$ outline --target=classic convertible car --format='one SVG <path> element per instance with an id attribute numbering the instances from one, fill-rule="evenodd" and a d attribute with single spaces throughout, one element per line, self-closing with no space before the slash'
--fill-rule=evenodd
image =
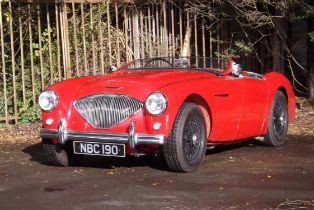
<path id="1" fill-rule="evenodd" d="M 203 159 L 207 148 L 219 144 L 223 144 L 249 138 L 256 137 L 266 145 L 278 147 L 284 144 L 287 135 L 288 123 L 294 119 L 295 109 L 295 98 L 293 88 L 287 79 L 279 73 L 273 72 L 262 75 L 247 71 L 242 71 L 241 66 L 230 59 L 198 58 L 150 58 L 132 61 L 108 75 L 89 76 L 67 80 L 51 86 L 39 95 L 39 104 L 42 109 L 43 127 L 40 131 L 44 150 L 48 160 L 54 165 L 65 166 L 76 163 L 85 155 L 93 155 L 123 157 L 127 155 L 137 155 L 163 153 L 167 164 L 172 171 L 185 172 L 191 172 L 197 170 Z"/>

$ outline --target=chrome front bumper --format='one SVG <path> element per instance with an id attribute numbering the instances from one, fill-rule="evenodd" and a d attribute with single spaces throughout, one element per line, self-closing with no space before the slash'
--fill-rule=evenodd
<path id="1" fill-rule="evenodd" d="M 128 144 L 131 148 L 135 148 L 138 145 L 144 144 L 151 145 L 162 145 L 166 142 L 166 137 L 162 135 L 141 134 L 135 133 L 135 124 L 133 121 L 130 125 L 129 133 L 118 133 L 96 132 L 76 131 L 66 130 L 66 122 L 62 119 L 60 122 L 58 129 L 49 129 L 41 128 L 40 133 L 41 138 L 46 139 L 59 139 L 61 144 L 65 144 L 69 140 L 95 141 L 103 142 L 108 143 L 117 143 Z"/>

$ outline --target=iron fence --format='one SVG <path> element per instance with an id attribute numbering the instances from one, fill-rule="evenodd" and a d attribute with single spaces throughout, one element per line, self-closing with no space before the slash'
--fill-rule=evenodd
<path id="1" fill-rule="evenodd" d="M 193 56 L 212 56 L 222 54 L 227 47 L 221 39 L 226 39 L 224 30 L 214 31 L 205 27 L 206 19 L 184 9 L 183 3 L 175 3 L 171 1 L 165 0 L 151 2 L 133 3 L 129 1 L 98 1 L 94 0 L 86 1 L 77 0 L 55 1 L 36 1 L 26 0 L 22 1 L 0 0 L 0 52 L 1 56 L 0 67 L 0 74 L 2 79 L 0 83 L 0 120 L 6 124 L 18 122 L 19 114 L 37 103 L 37 97 L 41 90 L 52 84 L 69 78 L 87 75 L 106 74 L 107 67 L 111 65 L 119 66 L 123 63 L 139 58 L 159 56 L 177 56 L 182 55 L 186 39 L 190 29 L 191 40 L 188 44 L 187 53 Z"/>

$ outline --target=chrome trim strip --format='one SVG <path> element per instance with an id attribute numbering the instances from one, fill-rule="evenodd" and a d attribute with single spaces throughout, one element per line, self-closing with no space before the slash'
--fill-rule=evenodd
<path id="1" fill-rule="evenodd" d="M 162 135 L 140 134 L 135 134 L 135 127 L 132 133 L 131 130 L 130 134 L 124 133 L 113 133 L 97 132 L 75 131 L 68 130 L 66 134 L 66 138 L 59 142 L 64 145 L 68 140 L 73 140 L 94 141 L 98 141 L 108 143 L 119 143 L 128 144 L 131 148 L 135 148 L 138 145 L 144 144 L 153 145 L 151 144 L 158 145 L 163 145 L 166 141 L 166 137 Z M 60 133 L 58 130 L 41 128 L 40 133 L 41 138 L 53 139 L 54 138 L 59 139 L 59 136 L 63 136 L 65 134 Z"/>

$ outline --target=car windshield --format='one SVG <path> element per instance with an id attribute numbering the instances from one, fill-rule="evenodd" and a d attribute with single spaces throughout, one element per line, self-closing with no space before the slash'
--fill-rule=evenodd
<path id="1" fill-rule="evenodd" d="M 152 58 L 139 59 L 131 62 L 126 65 L 121 69 L 134 70 L 148 70 L 179 69 L 196 70 L 213 72 L 219 74 L 221 73 L 221 70 L 225 70 L 228 66 L 230 60 L 223 58 L 200 57 L 156 57 Z"/>

